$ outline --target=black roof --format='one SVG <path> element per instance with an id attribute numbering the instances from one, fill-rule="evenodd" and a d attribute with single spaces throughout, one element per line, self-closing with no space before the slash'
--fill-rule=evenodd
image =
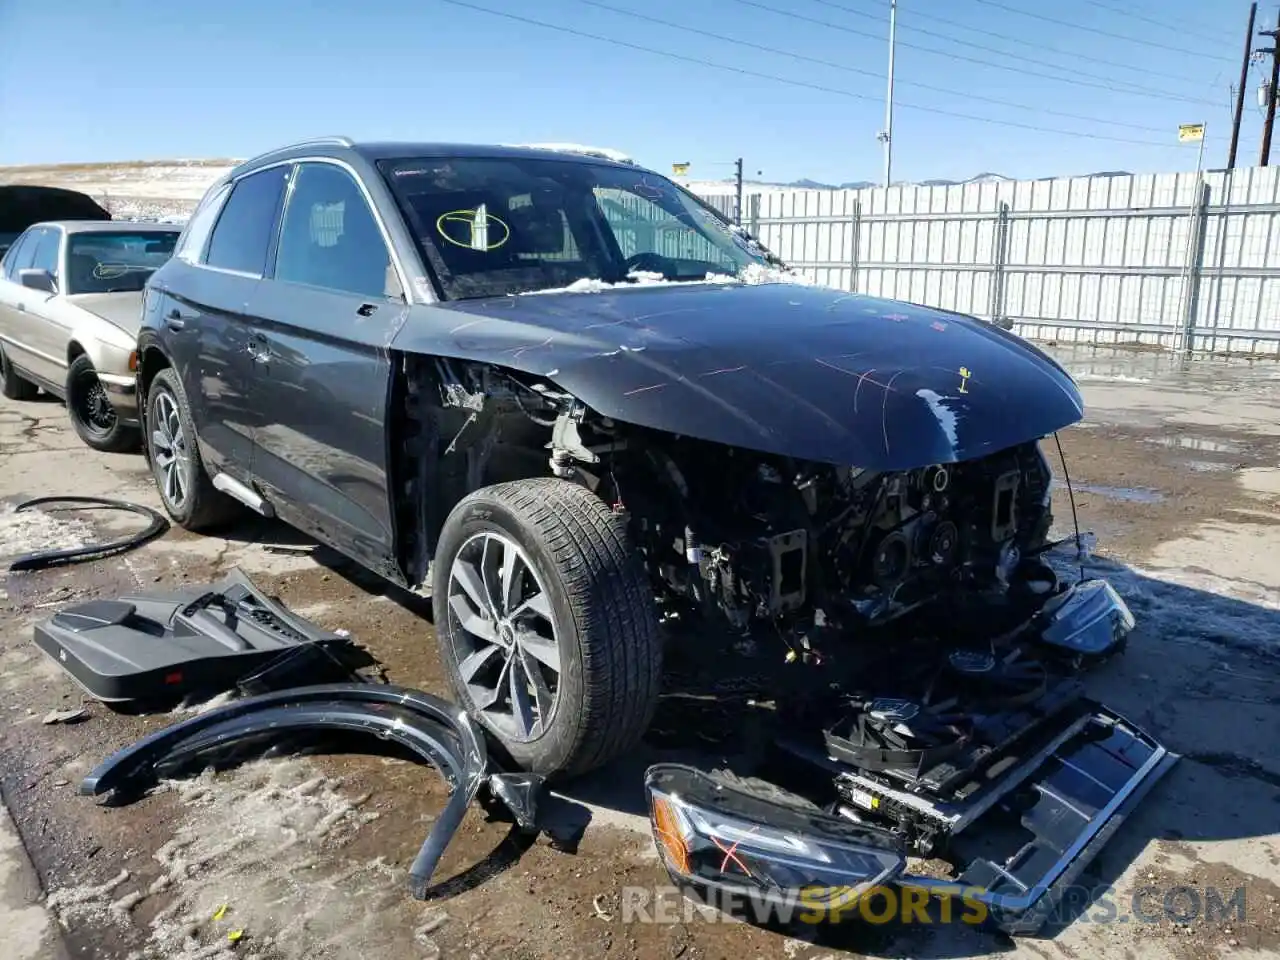
<path id="1" fill-rule="evenodd" d="M 510 158 L 551 160 L 619 166 L 634 169 L 634 164 L 625 164 L 601 156 L 534 147 L 505 146 L 493 144 L 476 144 L 411 141 L 378 141 L 356 142 L 344 137 L 327 137 L 285 145 L 247 160 L 235 169 L 239 171 L 300 156 L 315 156 L 341 158 L 355 154 L 369 162 L 420 157 Z"/>

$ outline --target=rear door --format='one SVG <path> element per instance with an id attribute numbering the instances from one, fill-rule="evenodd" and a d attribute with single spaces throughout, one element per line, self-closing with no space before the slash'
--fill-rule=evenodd
<path id="1" fill-rule="evenodd" d="M 361 185 L 347 168 L 327 161 L 299 162 L 287 193 L 273 273 L 256 291 L 250 310 L 258 318 L 250 346 L 254 361 L 253 398 L 259 418 L 255 431 L 254 481 L 282 517 L 376 570 L 393 563 L 393 525 L 388 490 L 388 439 L 385 426 L 392 365 L 387 345 L 403 321 L 406 309 L 400 272 L 396 269 L 384 231 Z"/>
<path id="2" fill-rule="evenodd" d="M 26 291 L 17 284 L 19 269 L 29 266 L 37 241 L 37 229 L 28 229 L 15 240 L 0 263 L 0 334 L 0 342 L 4 345 L 6 356 L 20 368 L 25 369 L 25 358 L 17 339 L 18 314 L 16 309 L 20 300 L 25 300 Z"/>
<path id="3" fill-rule="evenodd" d="M 253 322 L 247 311 L 265 270 L 275 233 L 278 214 L 290 168 L 286 165 L 251 173 L 235 182 L 217 212 L 215 224 L 201 250 L 184 250 L 164 272 L 160 321 L 166 350 L 181 378 L 190 405 L 203 459 L 213 468 L 246 482 L 250 474 L 256 412 L 250 396 L 252 362 L 248 351 Z"/>

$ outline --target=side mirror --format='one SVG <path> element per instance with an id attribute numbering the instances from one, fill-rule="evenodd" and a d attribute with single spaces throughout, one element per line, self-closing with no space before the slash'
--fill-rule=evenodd
<path id="1" fill-rule="evenodd" d="M 44 292 L 52 295 L 57 293 L 57 284 L 49 270 L 28 268 L 19 271 L 19 282 L 22 286 L 30 289 Z"/>

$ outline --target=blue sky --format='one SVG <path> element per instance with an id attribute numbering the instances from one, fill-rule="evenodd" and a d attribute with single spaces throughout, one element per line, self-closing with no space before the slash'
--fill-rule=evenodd
<path id="1" fill-rule="evenodd" d="M 247 155 L 295 139 L 334 132 L 364 138 L 482 141 L 567 140 L 622 148 L 656 169 L 688 160 L 696 177 L 726 177 L 736 155 L 765 179 L 876 180 L 880 177 L 888 0 L 366 0 L 338 3 L 285 0 L 98 0 L 94 3 L 0 0 L 0 164 Z M 1225 0 L 899 0 L 894 179 L 960 178 L 991 170 L 1022 178 L 1122 169 L 1151 172 L 1195 169 L 1196 148 L 1176 145 L 1178 123 L 1207 121 L 1206 166 L 1223 166 L 1230 123 L 1229 92 L 1238 77 L 1248 2 Z M 1241 163 L 1257 163 L 1261 119 L 1254 93 L 1263 71 L 1253 68 L 1241 141 Z M 478 6 L 636 45 L 625 47 L 480 11 Z M 1274 26 L 1275 7 L 1261 7 L 1260 26 Z M 643 14 L 642 20 L 603 7 Z"/>

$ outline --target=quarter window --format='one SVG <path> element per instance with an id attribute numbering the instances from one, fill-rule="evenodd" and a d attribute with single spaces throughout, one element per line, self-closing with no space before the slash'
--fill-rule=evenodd
<path id="1" fill-rule="evenodd" d="M 372 211 L 352 175 L 332 164 L 305 163 L 298 166 L 286 205 L 274 274 L 276 280 L 293 282 L 368 298 L 386 298 L 400 292 L 387 247 Z"/>
<path id="2" fill-rule="evenodd" d="M 210 233 L 218 217 L 219 212 L 230 188 L 228 184 L 205 197 L 192 215 L 183 232 L 174 256 L 189 263 L 197 263 L 209 239 Z"/>
<path id="3" fill-rule="evenodd" d="M 213 229 L 205 262 L 209 266 L 260 276 L 264 272 L 278 209 L 288 170 L 284 165 L 251 174 L 237 181 Z"/>

